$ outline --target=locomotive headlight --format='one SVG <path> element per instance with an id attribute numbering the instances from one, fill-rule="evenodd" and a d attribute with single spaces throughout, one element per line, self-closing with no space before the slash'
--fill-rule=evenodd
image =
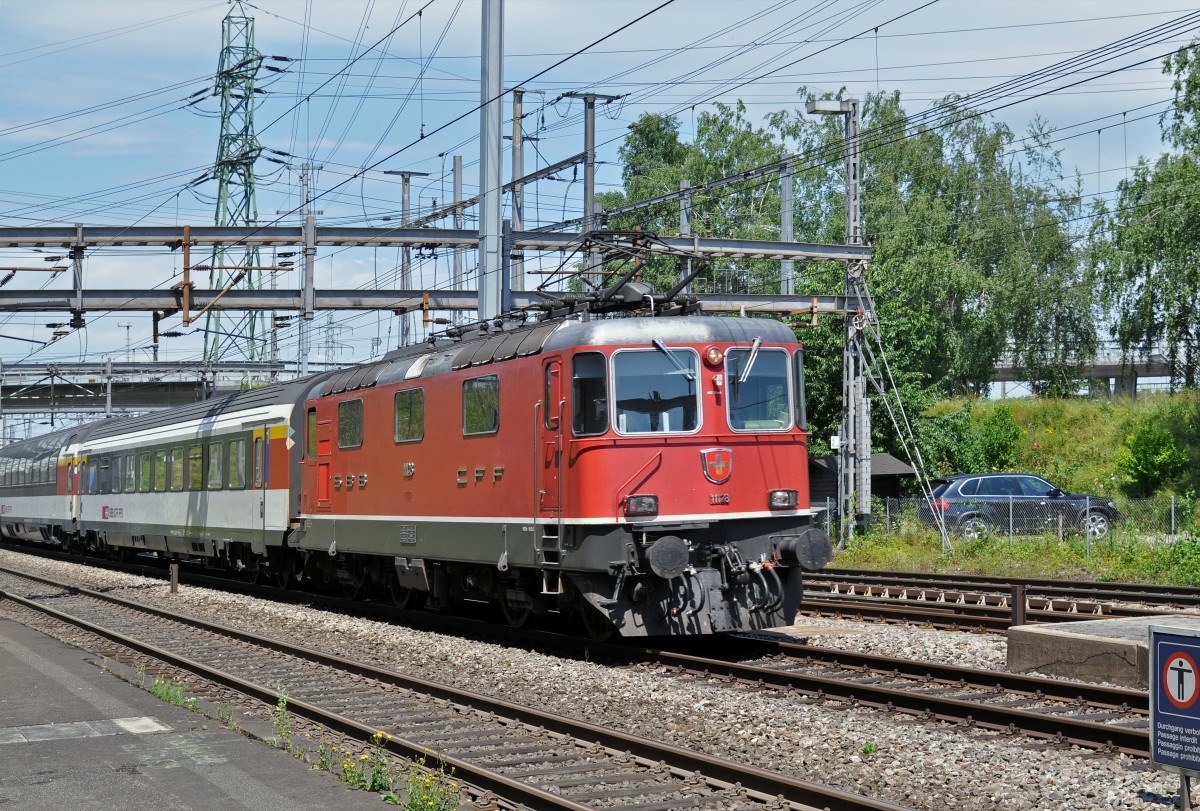
<path id="1" fill-rule="evenodd" d="M 706 349 L 704 356 L 707 363 L 712 366 L 720 366 L 724 358 L 724 353 L 719 347 L 711 346 Z"/>
<path id="2" fill-rule="evenodd" d="M 655 495 L 631 495 L 626 499 L 625 510 L 626 515 L 653 515 L 658 513 L 658 497 Z"/>
<path id="3" fill-rule="evenodd" d="M 784 509 L 795 508 L 798 503 L 798 490 L 773 490 L 768 493 L 769 506 L 773 509 Z"/>

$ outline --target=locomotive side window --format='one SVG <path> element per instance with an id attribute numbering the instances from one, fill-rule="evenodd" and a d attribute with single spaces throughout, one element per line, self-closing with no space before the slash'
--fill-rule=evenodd
<path id="1" fill-rule="evenodd" d="M 343 402 L 338 404 L 338 448 L 355 448 L 362 446 L 363 430 L 363 402 L 360 398 Z"/>
<path id="2" fill-rule="evenodd" d="M 790 429 L 792 423 L 792 410 L 789 398 L 788 371 L 788 356 L 785 350 L 771 349 L 730 348 L 726 354 L 727 415 L 730 427 L 738 431 L 773 431 Z"/>
<path id="3" fill-rule="evenodd" d="M 138 487 L 138 491 L 143 493 L 150 492 L 152 476 L 151 453 L 148 451 L 144 451 L 139 454 Z"/>
<path id="4" fill-rule="evenodd" d="M 804 351 L 801 347 L 794 354 L 794 390 L 796 413 L 795 419 L 797 426 L 803 430 L 808 431 L 807 421 L 804 370 Z"/>
<path id="5" fill-rule="evenodd" d="M 245 487 L 246 475 L 246 439 L 231 440 L 229 444 L 228 475 L 226 481 L 227 487 L 231 489 L 241 489 Z"/>
<path id="6" fill-rule="evenodd" d="M 182 491 L 184 483 L 184 447 L 174 447 L 171 452 L 170 479 L 170 489 L 173 491 Z"/>
<path id="7" fill-rule="evenodd" d="M 188 483 L 187 487 L 189 490 L 196 491 L 203 489 L 203 450 L 201 445 L 191 445 L 188 451 Z"/>
<path id="8" fill-rule="evenodd" d="M 463 435 L 472 435 L 497 433 L 499 425 L 499 383 L 497 374 L 465 380 L 463 384 Z"/>
<path id="9" fill-rule="evenodd" d="M 207 487 L 211 490 L 219 490 L 222 486 L 222 455 L 223 443 L 219 441 L 209 443 L 209 456 L 207 480 Z"/>
<path id="10" fill-rule="evenodd" d="M 423 437 L 424 425 L 424 390 L 419 388 L 396 392 L 394 400 L 394 441 L 398 443 L 405 442 L 420 441 Z"/>
<path id="11" fill-rule="evenodd" d="M 668 349 L 660 343 L 655 350 L 621 350 L 613 354 L 616 429 L 623 434 L 668 433 L 693 432 L 698 428 L 699 401 L 698 380 L 698 355 L 692 349 Z"/>
<path id="12" fill-rule="evenodd" d="M 573 360 L 572 379 L 572 427 L 574 436 L 590 436 L 604 434 L 608 429 L 608 403 L 607 366 L 605 356 L 598 352 L 586 352 L 575 355 Z"/>
<path id="13" fill-rule="evenodd" d="M 306 450 L 305 455 L 307 459 L 311 459 L 315 458 L 317 451 L 317 439 L 316 435 L 317 427 L 317 417 L 315 408 L 308 408 L 306 418 Z"/>
<path id="14" fill-rule="evenodd" d="M 562 398 L 561 364 L 557 361 L 551 361 L 544 368 L 544 386 L 543 403 L 544 425 L 546 429 L 557 430 L 559 426 L 560 403 Z"/>

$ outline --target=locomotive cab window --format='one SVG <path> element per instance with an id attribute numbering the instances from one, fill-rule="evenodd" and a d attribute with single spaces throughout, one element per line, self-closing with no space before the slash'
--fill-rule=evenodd
<path id="1" fill-rule="evenodd" d="M 794 360 L 793 371 L 795 406 L 795 418 L 796 424 L 801 430 L 808 431 L 806 408 L 806 400 L 804 370 L 804 350 L 802 348 L 795 351 L 793 356 Z"/>
<path id="2" fill-rule="evenodd" d="M 672 433 L 693 433 L 699 426 L 698 354 L 693 350 L 680 348 L 670 349 L 659 341 L 653 350 L 621 350 L 613 354 L 613 369 L 616 429 L 621 434 Z"/>
<path id="3" fill-rule="evenodd" d="M 394 439 L 395 443 L 420 441 L 423 437 L 424 425 L 424 389 L 412 389 L 396 392 L 394 400 Z"/>
<path id="4" fill-rule="evenodd" d="M 499 425 L 499 383 L 497 374 L 465 380 L 463 384 L 463 435 L 475 435 L 497 433 Z"/>
<path id="5" fill-rule="evenodd" d="M 362 446 L 363 430 L 363 402 L 360 398 L 339 403 L 338 408 L 338 447 L 342 449 L 349 448 L 356 448 Z"/>
<path id="6" fill-rule="evenodd" d="M 734 431 L 778 431 L 790 429 L 792 423 L 792 408 L 789 395 L 788 356 L 786 351 L 778 349 L 763 349 L 756 346 L 749 348 L 731 348 L 727 351 L 725 372 L 727 413 L 729 425 Z"/>
<path id="7" fill-rule="evenodd" d="M 574 436 L 592 436 L 606 433 L 608 429 L 608 393 L 606 360 L 604 354 L 597 352 L 583 352 L 574 356 L 572 370 L 572 428 Z"/>

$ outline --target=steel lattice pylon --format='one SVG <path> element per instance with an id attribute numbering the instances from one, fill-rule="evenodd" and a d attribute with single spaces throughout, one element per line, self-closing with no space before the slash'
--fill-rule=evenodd
<path id="1" fill-rule="evenodd" d="M 254 19 L 245 15 L 241 1 L 236 1 L 222 22 L 222 45 L 214 91 L 221 101 L 221 130 L 214 172 L 218 185 L 215 221 L 216 226 L 253 225 L 257 223 L 254 165 L 261 151 L 254 127 L 255 79 L 263 58 L 254 46 Z M 206 316 L 205 359 L 218 361 L 231 350 L 247 360 L 261 360 L 265 352 L 261 326 L 261 316 L 252 312 L 222 327 L 222 313 L 212 312 Z M 235 257 L 233 251 L 223 248 L 213 248 L 209 283 L 212 289 L 222 288 L 231 283 L 244 288 L 259 289 L 262 285 L 258 247 L 248 247 Z"/>

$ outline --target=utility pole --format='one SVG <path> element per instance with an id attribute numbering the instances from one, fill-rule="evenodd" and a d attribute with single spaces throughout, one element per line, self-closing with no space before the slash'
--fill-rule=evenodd
<path id="1" fill-rule="evenodd" d="M 848 311 L 845 318 L 843 369 L 843 402 L 839 441 L 839 504 L 841 532 L 839 546 L 853 539 L 857 521 L 870 515 L 871 444 L 869 404 L 864 373 L 863 331 L 872 309 L 866 306 L 865 273 L 866 263 L 850 259 L 846 264 L 845 287 Z M 862 245 L 861 190 L 860 102 L 854 99 L 809 101 L 807 111 L 811 114 L 841 114 L 845 119 L 846 244 Z"/>
<path id="2" fill-rule="evenodd" d="M 513 182 L 511 216 L 511 231 L 523 231 L 524 187 L 515 181 L 524 176 L 523 138 L 523 88 L 517 87 L 512 90 L 513 127 L 511 153 L 512 162 L 511 177 Z M 510 286 L 514 278 L 520 280 L 519 289 L 525 289 L 523 265 L 523 252 L 514 252 L 510 260 Z"/>
<path id="3" fill-rule="evenodd" d="M 400 175 L 402 182 L 402 203 L 401 214 L 402 228 L 407 228 L 411 220 L 410 197 L 411 181 L 412 177 L 426 177 L 430 173 L 408 170 L 384 170 L 384 174 L 391 175 Z M 402 250 L 400 285 L 401 289 L 408 291 L 412 288 L 411 261 L 411 247 L 405 246 Z M 399 346 L 408 346 L 411 342 L 411 321 L 409 312 L 405 312 L 400 315 Z"/>
<path id="4" fill-rule="evenodd" d="M 584 100 L 585 115 L 584 144 L 585 159 L 584 188 L 584 218 L 583 231 L 587 233 L 598 229 L 599 225 L 596 214 L 595 193 L 595 107 L 597 99 L 607 103 L 620 98 L 620 96 L 572 92 L 563 95 L 568 98 L 580 98 Z M 596 270 L 597 264 L 595 251 L 589 251 L 585 269 L 587 279 L 597 286 L 602 284 L 601 274 Z"/>
<path id="5" fill-rule="evenodd" d="M 126 332 L 125 345 L 125 362 L 131 362 L 131 344 L 130 335 L 131 323 L 127 322 L 122 322 L 117 325 L 120 328 L 124 328 Z"/>
<path id="6" fill-rule="evenodd" d="M 781 227 L 780 240 L 786 242 L 792 241 L 794 234 L 794 194 L 793 165 L 790 157 L 785 160 L 780 176 L 781 200 Z M 790 296 L 795 294 L 794 266 L 794 260 L 781 260 L 780 291 L 782 295 Z"/>
<path id="7" fill-rule="evenodd" d="M 502 293 L 502 182 L 501 175 L 502 141 L 501 131 L 502 115 L 503 21 L 503 0 L 482 0 L 482 19 L 481 50 L 482 58 L 480 132 L 480 196 L 478 296 L 478 317 L 482 322 L 500 314 Z"/>
<path id="8" fill-rule="evenodd" d="M 463 256 L 461 247 L 456 246 L 453 250 L 453 290 L 463 290 Z M 453 160 L 453 194 L 455 203 L 460 203 L 462 199 L 462 155 L 454 155 Z M 453 222 L 455 230 L 462 230 L 464 226 L 463 208 L 459 206 L 454 209 Z M 458 323 L 461 319 L 459 314 L 456 310 L 453 317 L 454 322 Z"/>
<path id="9" fill-rule="evenodd" d="M 684 194 L 680 199 L 680 236 L 691 236 L 691 194 Z M 692 259 L 688 256 L 683 271 L 683 278 L 690 276 L 692 267 Z M 680 191 L 683 192 L 690 188 L 690 181 L 686 179 L 680 179 Z M 688 283 L 682 292 L 691 293 L 691 282 Z"/>
<path id="10" fill-rule="evenodd" d="M 313 210 L 311 206 L 311 190 L 314 172 L 324 167 L 305 162 L 298 167 L 303 203 L 302 216 L 303 256 L 302 301 L 303 309 L 298 327 L 298 368 L 300 377 L 308 376 L 311 335 L 311 323 L 315 316 L 315 215 L 323 212 Z"/>

